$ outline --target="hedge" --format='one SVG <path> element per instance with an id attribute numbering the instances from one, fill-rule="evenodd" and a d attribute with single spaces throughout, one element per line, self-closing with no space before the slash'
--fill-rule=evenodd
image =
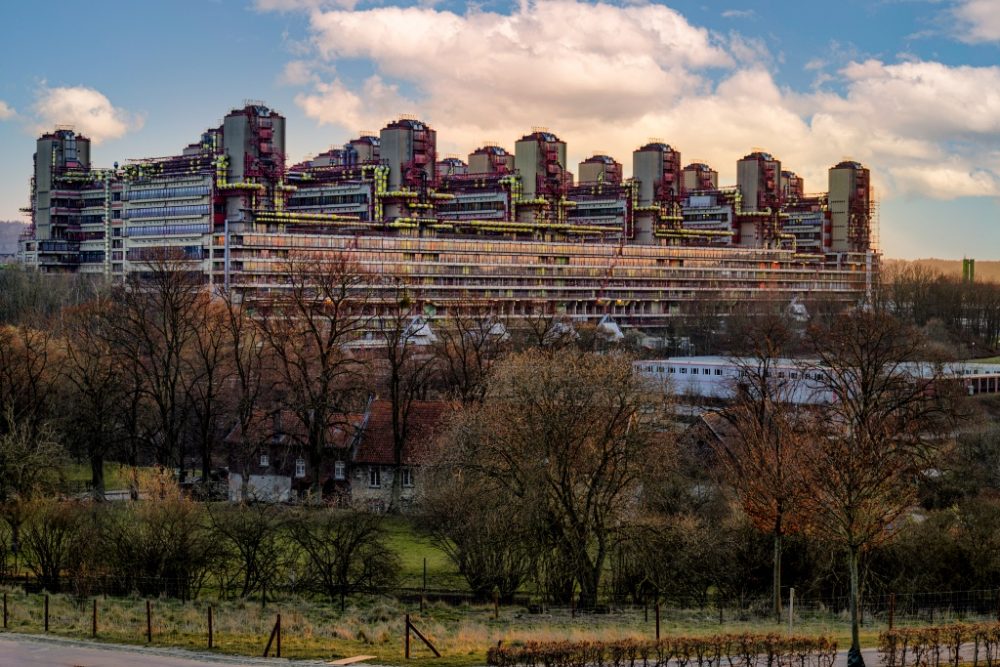
<path id="1" fill-rule="evenodd" d="M 1000 623 L 983 623 L 979 624 L 953 624 L 942 626 L 911 628 L 899 628 L 880 633 L 879 648 L 885 667 L 957 667 L 961 664 L 984 665 L 988 667 L 1000 666 Z M 969 646 L 963 658 L 962 645 Z"/>
<path id="2" fill-rule="evenodd" d="M 490 649 L 487 656 L 488 664 L 497 667 L 781 667 L 832 667 L 837 651 L 836 642 L 826 637 L 785 636 L 776 634 L 728 634 L 706 637 L 675 636 L 654 640 L 623 640 L 602 642 L 532 642 L 499 645 Z"/>

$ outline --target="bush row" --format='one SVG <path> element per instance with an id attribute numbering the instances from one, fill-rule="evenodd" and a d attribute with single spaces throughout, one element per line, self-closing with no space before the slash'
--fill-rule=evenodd
<path id="1" fill-rule="evenodd" d="M 1000 664 L 1000 623 L 990 623 L 972 624 L 960 623 L 941 626 L 910 628 L 898 628 L 881 633 L 879 640 L 879 647 L 884 667 L 945 667 L 949 665 L 956 667 L 961 663 L 983 664 L 989 667 Z M 963 653 L 963 644 L 967 647 Z"/>
<path id="2" fill-rule="evenodd" d="M 668 667 L 770 667 L 832 667 L 837 651 L 836 643 L 828 637 L 785 636 L 774 634 L 726 634 L 706 637 L 668 637 L 657 640 L 623 640 L 603 642 L 534 642 L 497 646 L 490 649 L 487 656 L 488 664 L 497 667 Z"/>

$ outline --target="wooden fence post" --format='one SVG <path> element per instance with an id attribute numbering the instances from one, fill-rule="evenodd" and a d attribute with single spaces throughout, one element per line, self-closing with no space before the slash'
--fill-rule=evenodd
<path id="1" fill-rule="evenodd" d="M 793 633 L 794 604 L 795 596 L 795 588 L 791 587 L 789 590 L 788 615 L 788 629 L 789 635 Z"/>
<path id="2" fill-rule="evenodd" d="M 210 604 L 207 611 L 208 625 L 208 647 L 209 649 L 213 648 L 213 609 Z"/>
<path id="3" fill-rule="evenodd" d="M 97 599 L 95 598 L 92 604 L 92 637 L 95 638 L 97 637 Z"/>
<path id="4" fill-rule="evenodd" d="M 889 630 L 892 630 L 894 625 L 894 619 L 896 602 L 896 598 L 895 593 L 890 593 L 889 602 L 888 625 Z"/>
<path id="5" fill-rule="evenodd" d="M 409 613 L 405 617 L 405 622 L 406 626 L 405 631 L 405 655 L 406 659 L 410 659 L 410 631 L 412 630 L 421 641 L 434 653 L 435 657 L 440 658 L 441 655 L 434 645 L 411 623 Z"/>
<path id="6" fill-rule="evenodd" d="M 148 643 L 152 643 L 152 635 L 151 612 L 151 603 L 147 598 L 146 603 L 146 622 L 147 630 L 146 634 Z"/>
<path id="7" fill-rule="evenodd" d="M 47 633 L 49 630 L 49 595 L 47 592 L 44 596 L 44 631 Z"/>
<path id="8" fill-rule="evenodd" d="M 660 639 L 660 604 L 658 598 L 655 602 L 655 636 L 657 641 L 661 640 Z"/>
<path id="9" fill-rule="evenodd" d="M 7 593 L 3 593 L 3 628 L 6 629 L 8 628 L 8 610 Z"/>
<path id="10" fill-rule="evenodd" d="M 273 628 L 263 653 L 263 657 L 268 657 L 272 643 L 276 642 L 276 657 L 280 657 L 281 645 L 281 616 L 279 612 L 276 618 L 276 622 Z"/>

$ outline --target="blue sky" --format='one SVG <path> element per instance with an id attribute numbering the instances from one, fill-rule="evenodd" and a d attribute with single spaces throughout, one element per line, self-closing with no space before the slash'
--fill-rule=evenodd
<path id="1" fill-rule="evenodd" d="M 174 153 L 246 98 L 263 100 L 289 117 L 288 156 L 293 161 L 343 142 L 361 129 L 376 130 L 401 112 L 420 116 L 437 129 L 441 154 L 465 155 L 486 139 L 509 145 L 533 126 L 546 126 L 567 140 L 573 164 L 597 150 L 611 153 L 630 169 L 630 151 L 653 136 L 677 146 L 685 159 L 711 162 L 726 183 L 734 182 L 735 160 L 754 147 L 768 149 L 805 178 L 807 191 L 825 190 L 825 169 L 847 156 L 871 166 L 879 197 L 882 249 L 891 257 L 1000 258 L 1000 0 L 848 0 L 838 3 L 775 1 L 585 3 L 569 0 L 506 2 L 357 2 L 353 0 L 93 0 L 89 2 L 10 3 L 0 33 L 0 219 L 18 219 L 27 199 L 34 135 L 55 124 L 72 124 L 100 141 L 92 153 L 96 164 Z"/>

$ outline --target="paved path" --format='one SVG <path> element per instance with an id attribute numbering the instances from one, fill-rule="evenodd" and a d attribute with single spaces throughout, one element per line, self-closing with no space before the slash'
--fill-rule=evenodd
<path id="1" fill-rule="evenodd" d="M 157 648 L 99 643 L 44 636 L 5 633 L 0 636 L 0 664 L 4 667 L 216 667 L 222 665 L 268 666 L 273 667 L 289 666 L 326 665 L 320 661 L 294 661 L 283 659 L 269 659 L 198 653 L 182 649 Z"/>
<path id="2" fill-rule="evenodd" d="M 100 643 L 46 636 L 5 633 L 0 636 L 0 667 L 136 667 L 217 667 L 221 665 L 231 665 L 280 667 L 285 666 L 291 667 L 325 665 L 323 661 L 294 661 L 283 659 L 270 659 L 199 653 L 183 649 L 158 648 Z M 873 647 L 861 650 L 866 667 L 879 667 L 881 663 L 877 650 Z M 833 667 L 847 667 L 847 651 L 839 651 Z M 972 645 L 963 645 L 962 656 L 969 661 L 972 657 Z M 378 667 L 367 663 L 363 663 L 369 667 Z"/>

